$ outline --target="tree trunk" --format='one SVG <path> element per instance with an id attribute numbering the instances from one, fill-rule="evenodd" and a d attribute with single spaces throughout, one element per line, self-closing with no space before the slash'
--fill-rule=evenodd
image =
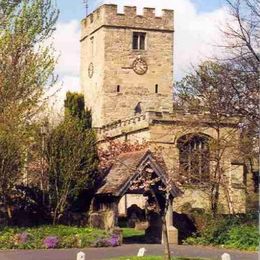
<path id="1" fill-rule="evenodd" d="M 162 218 L 162 233 L 164 248 L 164 260 L 171 260 L 171 255 L 169 243 L 168 236 L 166 221 L 165 215 L 163 215 Z"/>

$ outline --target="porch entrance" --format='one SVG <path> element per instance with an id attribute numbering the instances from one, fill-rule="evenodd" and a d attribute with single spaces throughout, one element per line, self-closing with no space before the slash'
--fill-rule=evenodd
<path id="1" fill-rule="evenodd" d="M 96 227 L 108 229 L 112 229 L 119 226 L 124 227 L 133 228 L 137 231 L 143 231 L 144 236 L 140 241 L 147 243 L 162 243 L 162 212 L 165 212 L 165 207 L 166 203 L 165 194 L 160 188 L 166 185 L 166 178 L 167 174 L 164 169 L 156 160 L 149 150 L 131 153 L 127 153 L 119 156 L 117 161 L 113 166 L 106 177 L 103 184 L 98 191 L 95 196 L 92 203 L 92 213 L 90 217 L 90 224 Z M 176 188 L 172 187 L 169 196 L 169 205 L 167 211 L 166 221 L 169 232 L 169 240 L 174 244 L 178 244 L 178 231 L 173 227 L 172 218 L 172 202 L 178 193 Z M 140 174 L 146 174 L 147 168 L 151 174 L 152 179 L 156 178 L 156 185 L 154 185 L 152 192 L 143 187 L 133 188 L 133 184 L 140 176 Z M 156 199 L 156 204 L 160 210 L 154 210 L 153 206 Z"/>

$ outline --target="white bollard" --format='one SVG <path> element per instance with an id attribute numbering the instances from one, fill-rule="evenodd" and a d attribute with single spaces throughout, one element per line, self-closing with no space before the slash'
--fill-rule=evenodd
<path id="1" fill-rule="evenodd" d="M 231 260 L 231 256 L 227 253 L 224 253 L 222 256 L 222 260 Z"/>
<path id="2" fill-rule="evenodd" d="M 79 252 L 77 255 L 77 260 L 85 260 L 85 253 L 83 252 Z"/>
<path id="3" fill-rule="evenodd" d="M 146 251 L 146 249 L 144 248 L 140 248 L 137 255 L 139 257 L 143 257 Z"/>

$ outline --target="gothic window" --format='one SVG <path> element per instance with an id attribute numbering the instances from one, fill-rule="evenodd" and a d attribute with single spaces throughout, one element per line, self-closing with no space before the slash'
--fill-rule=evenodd
<path id="1" fill-rule="evenodd" d="M 209 139 L 206 135 L 194 135 L 190 134 L 182 137 L 178 140 L 179 156 L 179 160 L 180 172 L 187 177 L 189 182 L 195 184 L 201 183 L 209 181 L 210 175 L 210 160 Z"/>
<path id="2" fill-rule="evenodd" d="M 133 49 L 136 50 L 145 50 L 145 45 L 146 33 L 136 32 L 134 32 L 133 35 Z"/>

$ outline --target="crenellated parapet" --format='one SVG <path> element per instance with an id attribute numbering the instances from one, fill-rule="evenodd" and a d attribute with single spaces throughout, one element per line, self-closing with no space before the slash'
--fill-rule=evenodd
<path id="1" fill-rule="evenodd" d="M 81 24 L 82 28 L 82 32 L 81 39 L 83 39 L 97 30 L 102 27 L 126 27 L 136 29 L 144 30 L 173 31 L 174 27 L 173 22 L 174 14 L 173 10 L 163 9 L 161 16 L 156 16 L 155 8 L 144 8 L 142 16 L 137 14 L 137 8 L 134 6 L 124 6 L 124 12 L 119 14 L 117 5 L 109 4 L 104 4 L 97 9 L 82 20 Z"/>
<path id="2" fill-rule="evenodd" d="M 118 136 L 143 129 L 145 129 L 150 126 L 149 125 L 149 113 L 145 113 L 134 117 L 128 118 L 123 119 L 123 120 L 116 121 L 110 124 L 108 124 L 100 128 L 96 129 L 97 134 L 99 140 L 106 139 L 104 138 Z"/>
<path id="3" fill-rule="evenodd" d="M 161 112 L 149 111 L 143 114 L 133 117 L 124 119 L 108 124 L 96 129 L 97 136 L 99 141 L 105 140 L 107 138 L 113 138 L 122 136 L 136 132 L 146 130 L 152 125 L 156 124 L 169 125 L 187 124 L 187 125 L 192 126 L 192 122 L 196 125 L 209 126 L 215 123 L 210 117 L 208 112 L 202 111 L 192 111 L 176 110 L 172 113 L 166 112 Z M 237 127 L 238 119 L 234 118 L 227 117 L 225 121 L 225 116 L 223 116 L 223 127 Z"/>

